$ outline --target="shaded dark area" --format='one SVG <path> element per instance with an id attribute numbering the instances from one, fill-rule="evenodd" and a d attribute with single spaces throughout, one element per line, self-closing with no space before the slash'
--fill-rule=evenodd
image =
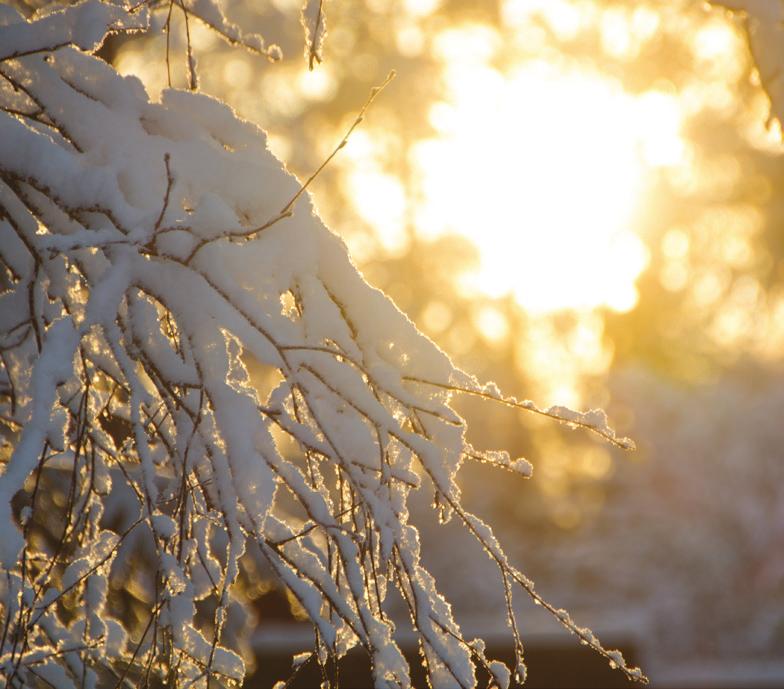
<path id="1" fill-rule="evenodd" d="M 631 686 L 622 674 L 611 669 L 606 662 L 588 649 L 567 641 L 562 644 L 529 644 L 526 648 L 526 662 L 529 674 L 525 684 L 526 689 L 611 689 Z M 288 678 L 291 673 L 291 655 L 282 653 L 261 653 L 257 657 L 257 672 L 248 677 L 244 685 L 245 689 L 269 689 L 279 680 Z M 366 653 L 359 649 L 353 649 L 339 664 L 339 686 L 343 689 L 365 689 L 373 685 Z M 320 685 L 322 678 L 318 665 L 311 661 L 302 667 L 290 685 L 290 689 L 309 689 Z M 411 666 L 413 687 L 427 687 L 424 670 L 416 650 L 407 645 L 402 648 Z M 514 661 L 513 648 L 489 644 L 487 648 L 487 659 L 498 659 L 513 667 Z M 634 649 L 629 645 L 611 640 L 610 645 L 619 646 L 627 660 L 637 665 L 638 659 Z M 488 678 L 478 673 L 479 686 L 486 686 Z"/>

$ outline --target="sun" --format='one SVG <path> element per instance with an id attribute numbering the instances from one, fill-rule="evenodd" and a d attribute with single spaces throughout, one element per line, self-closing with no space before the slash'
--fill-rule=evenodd
<path id="1" fill-rule="evenodd" d="M 648 262 L 647 249 L 633 226 L 641 197 L 655 170 L 682 162 L 686 150 L 680 132 L 682 120 L 678 99 L 665 91 L 631 95 L 613 78 L 582 68 L 545 60 L 529 60 L 502 72 L 492 64 L 492 34 L 476 27 L 446 30 L 437 43 L 444 56 L 445 97 L 430 107 L 430 120 L 438 135 L 418 143 L 410 153 L 416 174 L 415 223 L 419 234 L 432 237 L 453 233 L 469 238 L 479 249 L 480 263 L 476 272 L 459 276 L 461 287 L 494 296 L 512 294 L 526 311 L 537 313 L 607 307 L 617 311 L 628 311 L 637 303 L 636 280 Z"/>

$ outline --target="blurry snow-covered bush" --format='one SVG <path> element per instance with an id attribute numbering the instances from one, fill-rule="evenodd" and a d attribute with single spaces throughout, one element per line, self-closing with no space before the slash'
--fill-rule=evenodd
<path id="1" fill-rule="evenodd" d="M 297 600 L 315 629 L 312 661 L 325 666 L 358 645 L 368 653 L 376 687 L 410 687 L 409 665 L 397 645 L 384 602 L 394 588 L 408 609 L 432 687 L 475 687 L 479 667 L 498 688 L 525 681 L 525 667 L 512 596 L 520 588 L 632 680 L 646 678 L 536 593 L 531 582 L 510 563 L 487 525 L 462 507 L 455 476 L 466 457 L 528 476 L 530 465 L 503 452 L 474 450 L 465 439 L 465 422 L 449 406 L 452 394 L 471 394 L 592 430 L 624 448 L 632 443 L 614 435 L 601 411 L 582 413 L 513 400 L 459 370 L 384 295 L 364 282 L 339 239 L 316 218 L 304 188 L 267 150 L 264 133 L 206 94 L 168 89 L 153 103 L 136 77 L 122 77 L 94 54 L 108 33 L 147 31 L 151 11 L 171 12 L 174 3 L 113 4 L 90 0 L 69 7 L 44 9 L 28 18 L 0 4 L 0 414 L 4 438 L 0 496 L 0 686 L 147 686 L 154 676 L 178 687 L 240 684 L 245 672 L 229 613 L 245 551 L 252 547 Z M 481 543 L 498 570 L 517 662 L 512 670 L 485 657 L 481 641 L 465 640 L 434 580 L 420 562 L 418 533 L 408 520 L 407 499 L 422 482 L 429 482 L 442 518 L 454 517 Z M 278 51 L 227 21 L 213 0 L 176 3 L 230 41 L 275 58 Z M 122 560 L 145 614 L 118 615 L 113 574 Z M 118 528 L 105 508 L 121 489 L 131 502 L 131 517 Z M 141 539 L 148 543 L 145 561 L 124 559 L 124 550 Z M 317 60 L 324 32 L 316 25 L 311 56 Z M 189 54 L 190 86 L 196 88 L 195 60 Z"/>
<path id="2" fill-rule="evenodd" d="M 598 518 L 578 531 L 570 541 L 542 550 L 551 569 L 548 584 L 573 606 L 580 599 L 598 611 L 638 611 L 643 621 L 646 664 L 662 667 L 668 662 L 730 660 L 734 663 L 779 660 L 784 636 L 784 554 L 778 544 L 784 540 L 784 476 L 781 446 L 781 417 L 784 410 L 784 390 L 780 372 L 748 368 L 715 382 L 692 387 L 676 385 L 646 370 L 628 370 L 614 377 L 613 394 L 620 403 L 640 410 L 635 428 L 640 444 L 640 460 L 621 464 L 611 480 L 606 505 Z M 574 581 L 584 582 L 576 592 Z"/>
<path id="3" fill-rule="evenodd" d="M 770 119 L 777 119 L 781 124 L 784 119 L 784 2 L 780 0 L 709 0 L 712 4 L 726 8 L 742 19 L 748 41 L 749 48 L 756 66 L 760 82 L 767 93 L 771 104 Z"/>

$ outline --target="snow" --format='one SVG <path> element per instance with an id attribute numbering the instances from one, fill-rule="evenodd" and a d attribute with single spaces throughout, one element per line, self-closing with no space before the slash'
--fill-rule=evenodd
<path id="1" fill-rule="evenodd" d="M 498 661 L 492 661 L 489 666 L 493 679 L 498 688 L 499 689 L 508 689 L 510 681 L 511 674 L 506 665 Z"/>
<path id="2" fill-rule="evenodd" d="M 323 48 L 326 32 L 325 0 L 305 0 L 301 12 L 301 21 L 305 34 L 305 56 L 311 70 L 314 68 L 314 62 L 323 62 Z"/>
<path id="3" fill-rule="evenodd" d="M 744 15 L 749 44 L 761 82 L 770 99 L 771 119 L 778 119 L 780 125 L 784 120 L 784 46 L 784 5 L 778 0 L 711 0 L 712 4 L 722 6 Z"/>
<path id="4" fill-rule="evenodd" d="M 219 0 L 190 0 L 187 4 L 188 12 L 192 13 L 230 43 L 240 45 L 253 52 L 265 55 L 272 61 L 279 61 L 282 57 L 282 52 L 277 45 L 266 46 L 263 38 L 258 34 L 245 34 L 240 27 L 227 19 L 224 14 Z"/>
<path id="5" fill-rule="evenodd" d="M 122 7 L 95 0 L 88 0 L 62 10 L 46 13 L 46 9 L 35 16 L 33 22 L 16 21 L 0 27 L 0 61 L 24 55 L 53 50 L 66 45 L 72 45 L 91 52 L 98 49 L 109 29 L 146 29 L 147 19 L 146 7 L 134 14 L 130 14 Z"/>
<path id="6" fill-rule="evenodd" d="M 626 449 L 632 442 L 616 436 L 602 411 L 578 412 L 505 397 L 495 385 L 482 385 L 457 368 L 383 293 L 366 284 L 340 239 L 322 224 L 300 184 L 268 150 L 264 132 L 209 95 L 167 89 L 152 103 L 137 78 L 120 76 L 94 55 L 107 31 L 133 31 L 147 25 L 145 12 L 90 0 L 28 21 L 4 9 L 0 29 L 0 77 L 20 88 L 0 90 L 0 237 L 0 253 L 15 277 L 0 302 L 5 376 L 15 395 L 2 397 L 2 415 L 22 432 L 0 479 L 0 563 L 5 573 L 0 605 L 11 612 L 0 658 L 21 657 L 19 679 L 29 683 L 33 670 L 17 640 L 29 635 L 53 647 L 94 639 L 90 654 L 66 653 L 44 666 L 53 684 L 98 686 L 104 678 L 95 660 L 126 663 L 125 644 L 143 633 L 105 615 L 114 562 L 132 568 L 133 587 L 162 634 L 136 642 L 140 664 L 149 646 L 169 637 L 182 681 L 205 687 L 205 672 L 241 682 L 246 668 L 231 643 L 234 599 L 246 550 L 262 557 L 303 608 L 318 634 L 318 653 L 341 655 L 358 644 L 370 655 L 376 686 L 411 687 L 410 668 L 395 639 L 395 627 L 385 612 L 387 588 L 395 586 L 404 599 L 435 687 L 473 687 L 476 665 L 449 603 L 422 562 L 418 532 L 408 521 L 408 497 L 423 482 L 433 489 L 443 517 L 454 514 L 498 566 L 516 646 L 521 649 L 511 604 L 512 583 L 543 604 L 530 581 L 512 567 L 488 524 L 463 509 L 456 476 L 468 457 L 529 477 L 531 463 L 498 450 L 476 450 L 465 440 L 466 422 L 449 406 L 454 393 L 470 394 L 592 431 Z M 10 501 L 30 484 L 40 460 L 69 467 L 62 541 L 72 560 L 59 562 L 61 551 L 17 528 Z M 194 0 L 186 8 L 228 40 L 274 58 L 278 52 L 229 22 L 215 0 Z M 320 60 L 325 28 L 322 3 L 308 2 L 303 11 L 312 60 Z M 103 513 L 122 490 L 127 531 L 113 533 L 100 528 Z M 544 606 L 634 679 L 639 675 L 565 616 Z M 256 368 L 275 372 L 279 381 L 266 394 L 250 372 Z M 508 686 L 510 670 L 495 660 L 488 665 L 498 687 Z M 214 613 L 208 624 L 197 623 L 196 602 L 209 598 Z M 132 548 L 143 548 L 149 571 L 133 564 Z M 26 564 L 30 554 L 53 567 L 34 573 Z M 66 593 L 76 606 L 65 616 L 56 603 Z"/>
<path id="7" fill-rule="evenodd" d="M 78 343 L 77 334 L 70 319 L 64 318 L 53 323 L 47 331 L 43 348 L 36 362 L 30 383 L 31 409 L 21 437 L 0 479 L 0 523 L 9 525 L 13 523 L 11 515 L 11 499 L 22 487 L 26 478 L 34 469 L 44 448 L 56 395 L 57 386 L 63 383 L 72 375 L 74 354 Z M 0 565 L 7 570 L 14 567 L 23 544 L 22 534 L 12 527 L 6 529 L 0 545 Z"/>

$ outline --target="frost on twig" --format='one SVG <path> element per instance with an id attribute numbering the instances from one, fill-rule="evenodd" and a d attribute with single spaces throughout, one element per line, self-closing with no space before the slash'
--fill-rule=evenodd
<path id="1" fill-rule="evenodd" d="M 100 46 L 95 20 L 103 32 L 134 21 L 87 3 L 61 13 L 65 23 L 88 12 L 90 32 L 77 21 L 52 43 L 46 18 L 27 23 L 6 7 L 0 16 L 4 31 L 20 31 L 12 55 L 0 64 L 0 258 L 5 289 L 0 296 L 0 418 L 14 442 L 0 479 L 0 668 L 7 686 L 137 686 L 155 674 L 177 688 L 241 683 L 246 669 L 236 648 L 229 648 L 230 610 L 246 549 L 258 554 L 297 600 L 317 632 L 313 660 L 338 659 L 356 645 L 367 651 L 377 687 L 411 687 L 408 662 L 395 641 L 386 596 L 394 587 L 406 603 L 432 686 L 475 687 L 477 665 L 485 667 L 499 687 L 525 678 L 522 640 L 513 605 L 514 590 L 522 590 L 633 680 L 645 677 L 536 593 L 531 582 L 510 564 L 488 525 L 462 507 L 456 476 L 466 456 L 528 476 L 531 465 L 499 452 L 479 452 L 466 443 L 464 422 L 449 405 L 455 391 L 469 392 L 592 429 L 620 445 L 601 414 L 538 409 L 473 383 L 380 292 L 366 284 L 341 243 L 314 214 L 305 190 L 267 150 L 264 133 L 207 95 L 167 89 L 152 103 L 138 79 L 119 76 L 110 66 L 74 46 L 60 46 L 62 36 L 80 48 Z M 484 658 L 479 643 L 468 642 L 420 557 L 419 533 L 408 520 L 408 496 L 423 481 L 430 483 L 445 515 L 454 514 L 496 563 L 516 658 L 513 672 Z M 144 613 L 116 619 L 109 614 L 110 576 L 119 561 L 129 568 Z M 54 474 L 66 488 L 53 533 L 43 536 L 40 506 Z M 126 495 L 124 527 L 110 529 L 104 516 L 118 494 Z M 249 363 L 275 379 L 265 390 L 249 374 Z M 146 542 L 144 567 L 126 554 Z"/>
<path id="2" fill-rule="evenodd" d="M 246 33 L 236 24 L 227 19 L 220 4 L 219 0 L 183 0 L 185 8 L 230 44 L 240 46 L 250 51 L 264 56 L 273 61 L 278 61 L 283 57 L 280 47 L 273 44 L 267 45 L 262 36 L 256 33 Z"/>
<path id="3" fill-rule="evenodd" d="M 519 400 L 511 396 L 504 396 L 495 383 L 479 384 L 474 377 L 460 371 L 453 374 L 455 383 L 424 379 L 406 378 L 410 381 L 447 390 L 476 396 L 486 400 L 492 401 L 554 419 L 572 428 L 582 428 L 595 433 L 619 448 L 626 450 L 635 450 L 635 443 L 631 438 L 618 436 L 616 432 L 609 424 L 606 413 L 600 408 L 582 412 L 558 405 L 542 408 L 530 400 Z"/>
<path id="4" fill-rule="evenodd" d="M 265 56 L 272 62 L 282 59 L 282 52 L 277 45 L 267 45 L 262 36 L 256 33 L 246 33 L 237 25 L 226 18 L 219 0 L 170 0 L 157 6 L 156 9 L 162 10 L 166 9 L 166 17 L 163 29 L 166 35 L 166 62 L 168 86 L 172 86 L 170 53 L 171 49 L 171 39 L 172 17 L 175 6 L 181 10 L 184 17 L 188 82 L 190 90 L 195 91 L 198 87 L 198 75 L 191 37 L 189 17 L 193 15 L 229 44 L 242 47 L 254 53 Z M 149 3 L 154 6 L 153 0 L 142 0 Z"/>
<path id="5" fill-rule="evenodd" d="M 321 63 L 323 58 L 323 46 L 326 35 L 326 16 L 324 10 L 325 0 L 305 0 L 301 12 L 301 22 L 305 35 L 305 58 L 308 62 L 309 69 L 313 70 L 315 63 Z"/>

